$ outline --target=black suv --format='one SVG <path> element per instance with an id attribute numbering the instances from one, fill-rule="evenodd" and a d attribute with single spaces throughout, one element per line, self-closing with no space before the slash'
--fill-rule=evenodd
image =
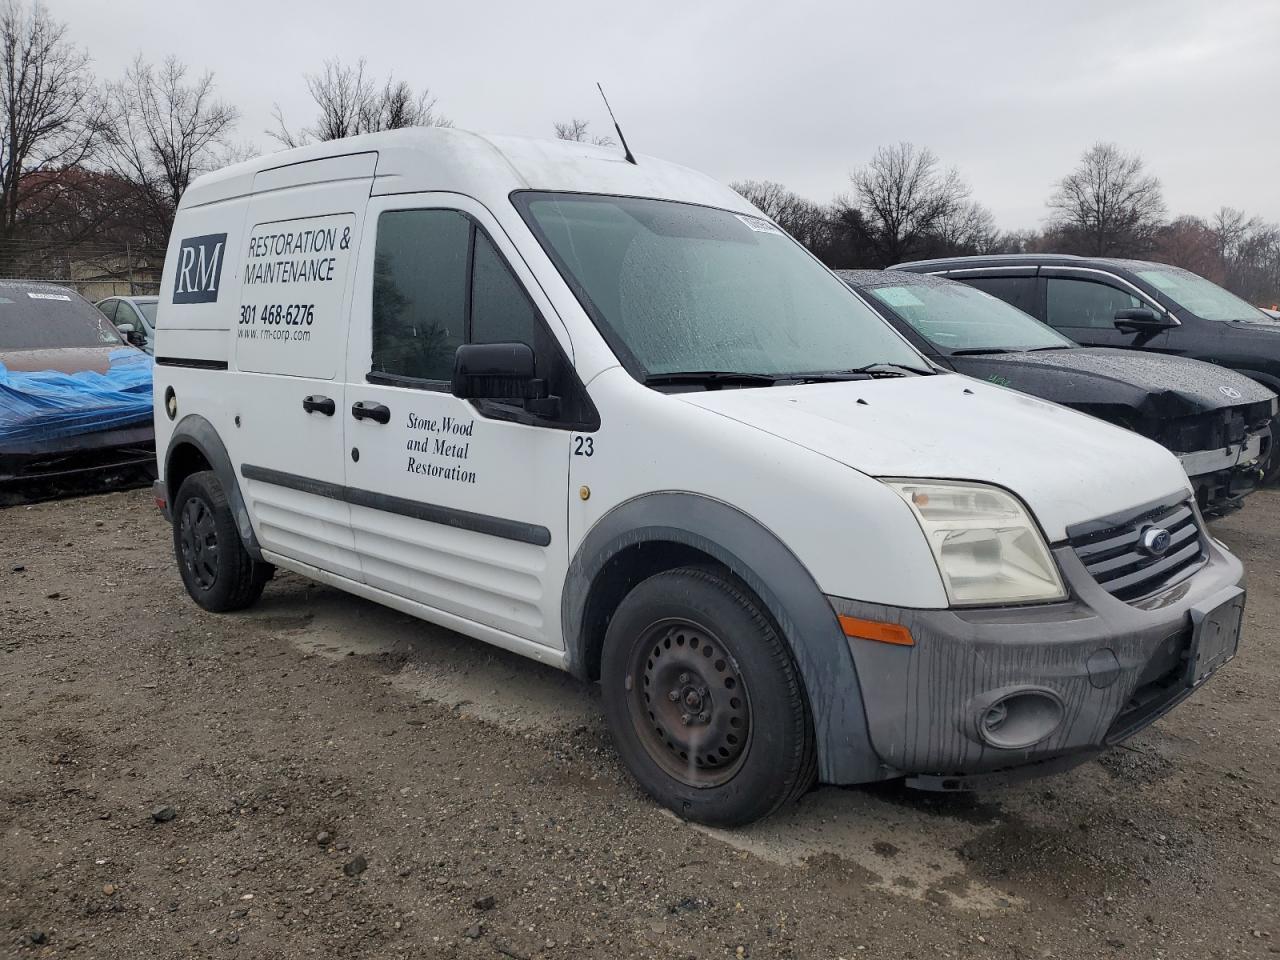
<path id="1" fill-rule="evenodd" d="M 1280 393 L 1280 322 L 1201 276 L 1179 268 L 1154 262 L 1108 258 L 1089 258 L 1058 254 L 1017 254 L 981 257 L 962 257 L 903 263 L 891 269 L 944 276 L 984 290 L 1052 326 L 1071 339 L 1083 345 L 1126 348 L 1187 356 L 1238 371 Z M 1272 481 L 1280 474 L 1280 456 L 1272 456 L 1268 474 Z M 1277 437 L 1280 423 L 1273 423 L 1272 434 Z"/>

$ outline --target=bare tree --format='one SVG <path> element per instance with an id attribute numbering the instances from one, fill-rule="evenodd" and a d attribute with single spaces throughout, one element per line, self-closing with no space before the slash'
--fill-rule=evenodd
<path id="1" fill-rule="evenodd" d="M 831 213 L 829 209 L 802 197 L 779 183 L 772 181 L 747 180 L 731 183 L 730 186 L 804 246 L 816 253 L 828 243 L 831 227 Z"/>
<path id="2" fill-rule="evenodd" d="M 553 124 L 556 138 L 561 140 L 577 142 L 588 142 L 595 145 L 605 147 L 614 146 L 615 142 L 611 136 L 590 136 L 589 131 L 589 122 L 574 118 L 567 122 L 557 122 Z"/>
<path id="3" fill-rule="evenodd" d="M 977 255 L 997 252 L 1003 240 L 990 210 L 976 201 L 966 200 L 958 203 L 948 212 L 939 218 L 929 235 L 929 240 L 934 249 L 928 250 L 925 255 L 939 256 Z"/>
<path id="4" fill-rule="evenodd" d="M 33 171 L 77 166 L 89 157 L 94 148 L 101 123 L 93 108 L 93 80 L 87 55 L 66 38 L 66 25 L 52 19 L 44 7 L 37 2 L 29 6 L 21 0 L 6 0 L 0 8 L 0 178 L 0 237 L 13 238 L 18 231 L 21 207 L 40 201 L 40 187 L 33 185 L 24 191 L 24 183 Z"/>
<path id="5" fill-rule="evenodd" d="M 171 56 L 156 68 L 138 56 L 121 81 L 108 85 L 105 96 L 110 124 L 105 137 L 104 161 L 112 173 L 134 186 L 145 216 L 148 233 L 161 238 L 167 235 L 180 199 L 194 178 L 229 161 L 230 138 L 239 117 L 237 109 L 215 97 L 213 74 L 208 72 L 189 80 L 187 66 Z"/>
<path id="6" fill-rule="evenodd" d="M 314 141 L 327 141 L 361 134 L 414 126 L 452 126 L 451 122 L 436 111 L 437 100 L 425 88 L 415 96 L 408 82 L 389 76 L 380 89 L 368 73 L 366 60 L 362 58 L 353 65 L 344 64 L 338 59 L 325 61 L 322 72 L 304 76 L 308 92 L 320 112 L 313 124 L 294 133 L 288 126 L 278 103 L 273 112 L 278 128 L 267 133 L 285 147 L 295 147 Z"/>
<path id="7" fill-rule="evenodd" d="M 1228 206 L 1222 206 L 1211 218 L 1208 228 L 1212 233 L 1218 257 L 1226 264 L 1239 252 L 1240 246 L 1245 242 L 1249 235 L 1263 227 L 1263 223 L 1258 217 L 1249 217 L 1244 211 Z"/>
<path id="8" fill-rule="evenodd" d="M 910 257 L 926 247 L 945 221 L 956 216 L 961 207 L 968 199 L 970 191 L 955 169 L 942 169 L 936 156 L 931 150 L 905 142 L 878 149 L 869 164 L 851 174 L 855 203 L 862 215 L 867 242 L 881 265 L 888 265 Z"/>
<path id="9" fill-rule="evenodd" d="M 1144 173 L 1144 162 L 1138 154 L 1124 154 L 1115 144 L 1098 143 L 1082 154 L 1080 167 L 1060 180 L 1048 202 L 1051 228 L 1059 230 L 1070 251 L 1097 256 L 1120 255 L 1139 255 L 1151 249 L 1165 213 L 1160 180 Z"/>

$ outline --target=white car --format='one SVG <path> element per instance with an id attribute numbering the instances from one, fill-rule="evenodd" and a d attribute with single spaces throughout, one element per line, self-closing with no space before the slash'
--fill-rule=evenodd
<path id="1" fill-rule="evenodd" d="M 139 347 L 149 354 L 154 354 L 155 319 L 158 297 L 146 296 L 109 297 L 96 303 L 97 307 L 132 344 Z"/>
<path id="2" fill-rule="evenodd" d="M 681 166 L 600 147 L 431 129 L 398 131 L 318 144 L 251 161 L 198 179 L 183 196 L 167 251 L 158 316 L 155 409 L 162 476 L 155 493 L 172 520 L 177 564 L 191 597 L 209 611 L 249 606 L 278 566 L 596 681 L 620 756 L 648 792 L 683 817 L 730 826 L 766 816 L 815 782 L 856 783 L 895 778 L 943 790 L 1077 763 L 1138 730 L 1181 700 L 1235 654 L 1243 601 L 1241 564 L 1205 531 L 1179 460 L 1155 443 L 1065 408 L 936 369 L 807 252 L 732 190 Z"/>

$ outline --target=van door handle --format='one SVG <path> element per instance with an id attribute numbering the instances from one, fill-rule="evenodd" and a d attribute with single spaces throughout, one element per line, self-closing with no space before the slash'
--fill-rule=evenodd
<path id="1" fill-rule="evenodd" d="M 390 409 L 386 406 L 381 404 L 358 401 L 352 405 L 352 414 L 355 419 L 360 420 L 370 419 L 380 424 L 387 424 L 390 420 Z"/>
<path id="2" fill-rule="evenodd" d="M 309 395 L 303 399 L 302 404 L 304 411 L 308 413 L 319 413 L 325 416 L 333 416 L 336 411 L 336 403 L 330 398 L 318 395 Z"/>

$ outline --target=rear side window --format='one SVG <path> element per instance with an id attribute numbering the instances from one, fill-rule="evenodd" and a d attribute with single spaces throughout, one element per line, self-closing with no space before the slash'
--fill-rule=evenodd
<path id="1" fill-rule="evenodd" d="M 540 362 L 550 358 L 548 345 L 539 341 L 540 324 L 532 303 L 487 236 L 460 212 L 449 210 L 410 210 L 383 213 L 379 219 L 376 245 L 372 319 L 372 372 L 444 383 L 451 379 L 456 348 L 463 343 L 524 342 L 534 349 Z"/>
<path id="2" fill-rule="evenodd" d="M 998 298 L 1023 311 L 1034 316 L 1036 312 L 1036 279 L 1033 275 L 1025 277 L 988 277 L 970 278 L 956 277 L 971 286 Z"/>
<path id="3" fill-rule="evenodd" d="M 1122 290 L 1100 282 L 1062 278 L 1049 278 L 1047 282 L 1047 304 L 1046 321 L 1055 327 L 1113 328 L 1117 312 L 1145 306 L 1139 297 Z"/>
<path id="4" fill-rule="evenodd" d="M 0 287 L 0 350 L 20 350 L 71 347 L 85 347 L 109 345 L 121 346 L 123 341 L 112 325 L 97 308 L 74 294 L 60 292 L 56 289 L 31 289 L 19 287 Z"/>

